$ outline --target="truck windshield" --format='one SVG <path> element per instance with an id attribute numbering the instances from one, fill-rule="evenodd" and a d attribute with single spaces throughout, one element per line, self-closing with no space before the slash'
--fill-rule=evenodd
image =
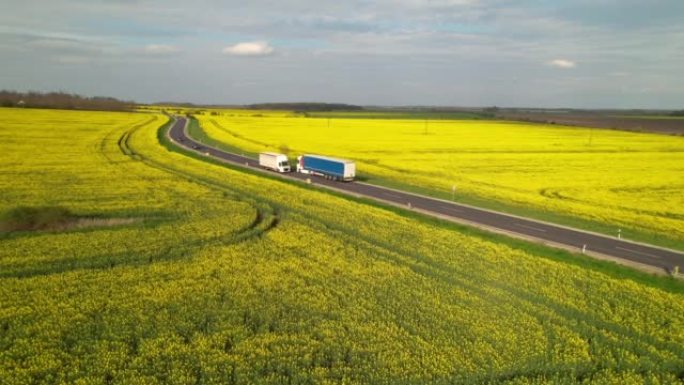
<path id="1" fill-rule="evenodd" d="M 284 161 L 282 163 L 281 161 L 279 165 L 282 167 L 288 166 L 288 162 Z"/>

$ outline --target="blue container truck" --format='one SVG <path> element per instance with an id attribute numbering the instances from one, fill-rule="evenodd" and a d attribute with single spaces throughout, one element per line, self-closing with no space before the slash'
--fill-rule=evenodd
<path id="1" fill-rule="evenodd" d="M 317 175 L 323 176 L 328 179 L 347 181 L 352 181 L 355 176 L 355 162 L 349 160 L 339 159 L 317 155 L 303 155 L 298 157 L 297 171 L 301 173 Z"/>

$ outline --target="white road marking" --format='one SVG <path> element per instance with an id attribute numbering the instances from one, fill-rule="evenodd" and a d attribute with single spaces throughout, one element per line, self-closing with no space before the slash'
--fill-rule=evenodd
<path id="1" fill-rule="evenodd" d="M 458 208 L 454 207 L 444 206 L 440 206 L 440 209 L 455 212 L 462 212 L 462 210 Z"/>
<path id="2" fill-rule="evenodd" d="M 619 246 L 615 246 L 616 249 L 619 249 L 624 251 L 631 252 L 637 254 L 642 255 L 653 258 L 657 259 L 661 259 L 661 257 L 651 254 L 634 250 L 625 248 Z"/>
<path id="3" fill-rule="evenodd" d="M 536 231 L 542 232 L 546 232 L 548 230 L 538 228 L 531 226 L 523 224 L 515 223 L 513 224 L 516 226 L 517 226 L 525 228 Z"/>
<path id="4" fill-rule="evenodd" d="M 385 192 L 384 195 L 393 197 L 398 199 L 402 199 L 405 198 L 401 196 L 396 194 Z"/>

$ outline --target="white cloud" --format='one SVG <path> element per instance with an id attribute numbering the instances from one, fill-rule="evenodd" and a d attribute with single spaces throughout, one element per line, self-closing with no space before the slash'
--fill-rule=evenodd
<path id="1" fill-rule="evenodd" d="M 616 77 L 626 77 L 630 75 L 630 73 L 629 72 L 619 71 L 614 71 L 616 72 L 611 72 L 610 71 L 609 76 Z"/>
<path id="2" fill-rule="evenodd" d="M 566 69 L 575 68 L 577 64 L 573 61 L 568 60 L 564 59 L 555 59 L 547 63 L 549 65 L 558 68 Z"/>
<path id="3" fill-rule="evenodd" d="M 91 59 L 87 57 L 82 56 L 70 55 L 61 55 L 54 58 L 52 59 L 55 61 L 62 64 L 87 64 L 91 62 Z"/>
<path id="4" fill-rule="evenodd" d="M 240 56 L 265 56 L 270 54 L 274 52 L 274 48 L 266 42 L 262 41 L 258 41 L 254 42 L 244 42 L 236 44 L 235 45 L 226 47 L 221 51 L 225 54 Z"/>
<path id="5" fill-rule="evenodd" d="M 146 46 L 145 46 L 144 50 L 146 53 L 153 54 L 169 54 L 178 52 L 180 50 L 176 47 L 171 45 L 159 44 L 151 44 Z"/>

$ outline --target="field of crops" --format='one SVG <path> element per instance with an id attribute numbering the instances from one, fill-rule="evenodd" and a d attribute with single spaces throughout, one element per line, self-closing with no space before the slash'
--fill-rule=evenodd
<path id="1" fill-rule="evenodd" d="M 261 112 L 233 110 L 221 112 L 219 116 L 207 114 L 198 115 L 203 129 L 210 138 L 253 153 L 265 150 L 287 151 L 293 156 L 303 153 L 319 153 L 349 158 L 358 162 L 357 171 L 373 182 L 428 192 L 450 199 L 453 186 L 458 200 L 616 235 L 619 228 L 626 237 L 676 247 L 684 246 L 684 137 L 509 122 L 473 120 L 413 120 L 362 118 L 347 119 L 308 118 L 293 114 L 289 117 Z"/>
<path id="2" fill-rule="evenodd" d="M 64 207 L 82 216 L 140 219 L 133 223 L 80 230 L 0 234 L 0 384 L 46 383 L 149 384 L 394 384 L 569 383 L 656 384 L 682 383 L 684 376 L 684 290 L 666 290 L 549 258 L 487 238 L 429 223 L 313 190 L 199 161 L 168 150 L 159 143 L 157 129 L 166 119 L 153 114 L 0 109 L 0 209 L 6 211 L 19 205 Z"/>

